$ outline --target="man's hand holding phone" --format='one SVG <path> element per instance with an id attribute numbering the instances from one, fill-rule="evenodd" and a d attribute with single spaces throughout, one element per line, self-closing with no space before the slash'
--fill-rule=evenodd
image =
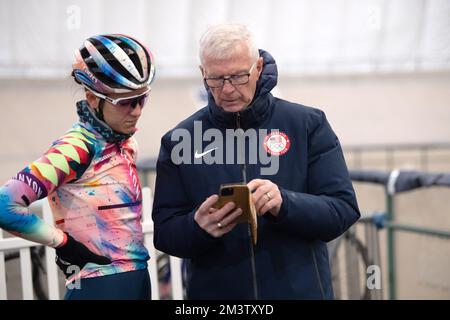
<path id="1" fill-rule="evenodd" d="M 218 229 L 218 235 L 221 236 L 234 228 L 236 224 L 243 223 L 250 224 L 253 245 L 257 243 L 257 223 L 255 207 L 248 186 L 242 183 L 231 183 L 229 184 L 222 184 L 220 187 L 218 200 L 215 195 L 211 201 L 214 201 L 212 207 L 208 197 L 204 204 L 209 208 L 209 215 L 214 217 L 211 223 L 215 223 Z M 203 228 L 204 229 L 214 236 L 217 232 L 214 227 L 211 227 L 212 231 L 210 233 L 207 229 Z M 205 223 L 206 228 L 212 224 Z M 200 213 L 198 217 L 202 217 Z"/>
<path id="2" fill-rule="evenodd" d="M 214 207 L 219 199 L 219 195 L 212 195 L 204 201 L 194 215 L 194 219 L 200 227 L 214 237 L 218 238 L 231 231 L 237 225 L 237 219 L 242 213 L 242 209 L 236 207 L 235 202 L 230 202 L 224 205 L 222 208 L 218 209 Z"/>
<path id="3" fill-rule="evenodd" d="M 258 216 L 261 216 L 269 212 L 274 216 L 277 217 L 278 215 L 283 201 L 278 186 L 269 180 L 263 179 L 255 179 L 250 181 L 247 185 L 252 192 L 252 196 Z"/>

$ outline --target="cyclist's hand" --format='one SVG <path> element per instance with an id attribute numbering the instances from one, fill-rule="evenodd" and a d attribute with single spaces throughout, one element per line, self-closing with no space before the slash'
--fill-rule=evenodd
<path id="1" fill-rule="evenodd" d="M 67 241 L 61 246 L 56 248 L 56 263 L 58 266 L 64 273 L 67 278 L 77 273 L 89 262 L 94 263 L 101 265 L 106 265 L 112 262 L 109 258 L 102 256 L 96 254 L 91 251 L 83 244 L 79 242 L 72 237 L 67 233 L 64 234 L 67 236 Z"/>

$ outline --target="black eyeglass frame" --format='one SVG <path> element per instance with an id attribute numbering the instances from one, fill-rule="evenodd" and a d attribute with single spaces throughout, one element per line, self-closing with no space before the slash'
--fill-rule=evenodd
<path id="1" fill-rule="evenodd" d="M 243 74 L 232 75 L 221 77 L 214 78 L 214 77 L 209 78 L 205 77 L 204 76 L 204 80 L 206 84 L 209 88 L 215 89 L 216 88 L 220 88 L 224 86 L 226 80 L 228 80 L 233 86 L 240 85 L 244 85 L 248 83 L 249 81 L 250 75 L 257 62 L 258 61 L 255 61 L 248 72 Z M 209 80 L 217 81 L 221 81 L 221 85 L 217 85 L 208 83 Z M 244 77 L 247 79 L 243 81 L 239 81 L 239 79 L 245 79 L 240 77 Z"/>

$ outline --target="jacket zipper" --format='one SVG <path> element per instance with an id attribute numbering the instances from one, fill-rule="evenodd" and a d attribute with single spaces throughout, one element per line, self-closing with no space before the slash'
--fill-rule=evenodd
<path id="1" fill-rule="evenodd" d="M 325 296 L 319 271 L 317 262 L 315 252 L 313 247 L 311 247 L 312 255 L 314 263 L 315 270 L 317 275 L 317 278 L 318 282 L 322 297 L 323 300 L 325 300 Z"/>
<path id="2" fill-rule="evenodd" d="M 251 234 L 251 227 L 249 223 L 247 226 L 249 244 L 250 258 L 251 262 L 252 278 L 253 292 L 255 300 L 259 300 L 258 293 L 258 289 L 256 275 L 256 266 L 254 250 Z M 246 166 L 245 151 L 245 138 L 244 135 L 240 141 L 240 155 L 244 157 L 242 163 L 242 179 L 244 184 L 247 184 Z M 241 129 L 241 115 L 239 111 L 236 116 L 236 123 L 237 129 Z"/>
<path id="3" fill-rule="evenodd" d="M 241 159 L 237 159 L 239 160 L 243 160 L 239 162 L 242 162 L 241 166 L 242 180 L 242 181 L 245 185 L 247 182 L 246 166 L 245 151 L 245 141 L 243 136 L 242 139 L 239 139 L 240 144 L 239 146 L 240 150 L 239 154 L 245 158 Z M 241 126 L 241 116 L 240 112 L 238 112 L 236 118 L 236 123 L 237 129 L 242 129 Z"/>

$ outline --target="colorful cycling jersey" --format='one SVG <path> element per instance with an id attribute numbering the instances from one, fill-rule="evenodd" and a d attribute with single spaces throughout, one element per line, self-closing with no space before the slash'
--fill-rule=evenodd
<path id="1" fill-rule="evenodd" d="M 123 141 L 112 143 L 106 141 L 89 123 L 78 122 L 65 135 L 53 143 L 52 147 L 41 157 L 29 165 L 0 188 L 0 227 L 23 238 L 55 247 L 62 242 L 64 230 L 95 253 L 109 258 L 114 262 L 104 266 L 88 263 L 76 277 L 87 278 L 147 268 L 149 256 L 145 247 L 141 223 L 142 207 L 142 197 L 140 185 L 135 165 L 137 147 L 135 139 L 131 137 Z M 33 202 L 48 196 L 56 227 L 47 224 L 36 215 L 29 212 L 28 205 Z"/>

